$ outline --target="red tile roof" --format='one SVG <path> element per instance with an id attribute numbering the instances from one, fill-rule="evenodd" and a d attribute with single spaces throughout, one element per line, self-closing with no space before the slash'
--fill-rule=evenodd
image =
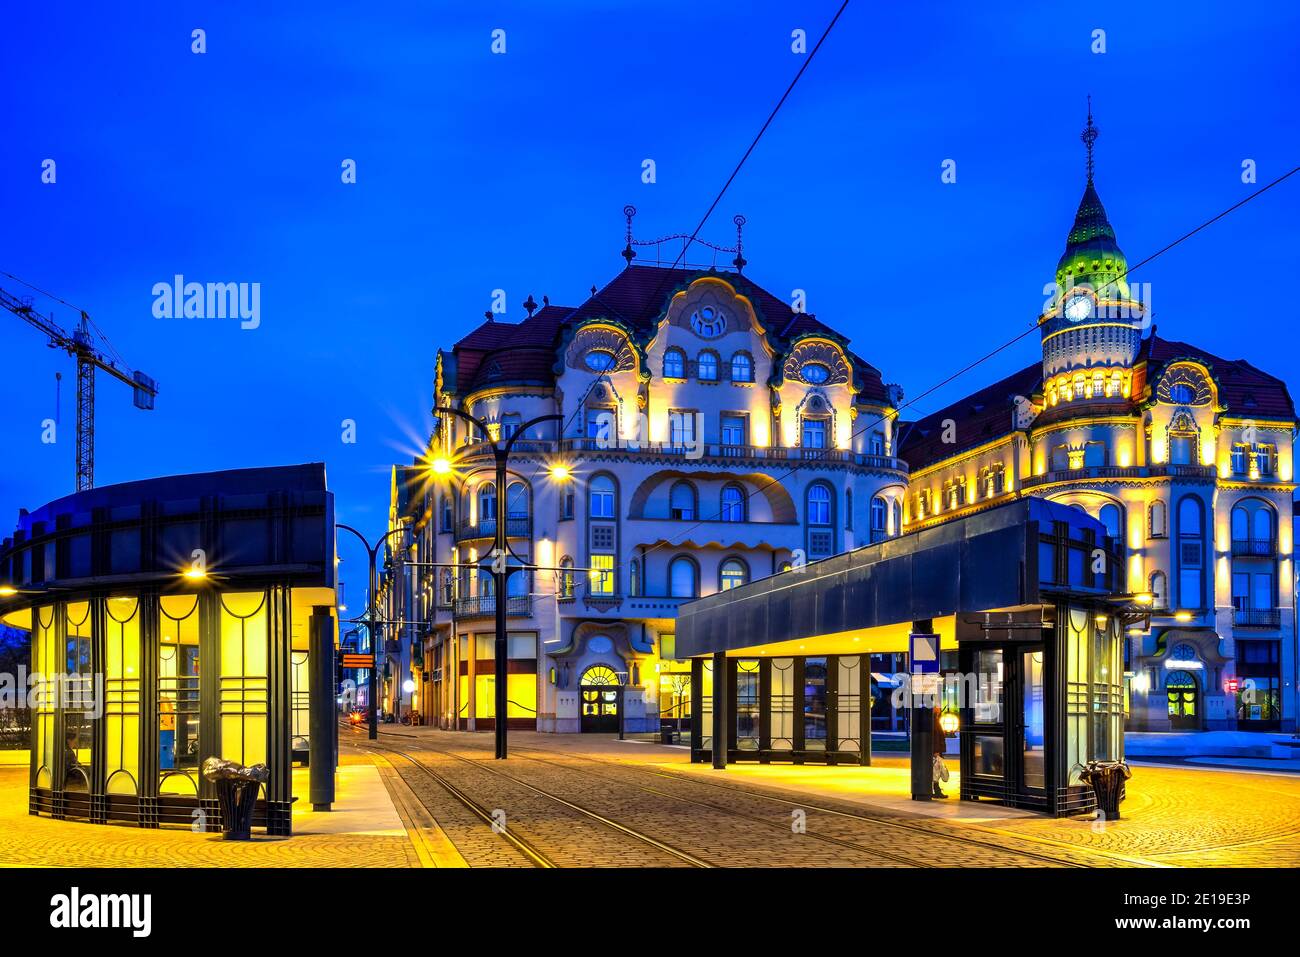
<path id="1" fill-rule="evenodd" d="M 1179 359 L 1192 359 L 1206 364 L 1220 385 L 1219 400 L 1233 417 L 1295 420 L 1295 407 L 1285 383 L 1255 367 L 1243 359 L 1227 360 L 1186 343 L 1159 338 L 1154 334 L 1143 342 L 1141 357 L 1148 359 L 1147 383 L 1155 383 L 1168 365 Z"/>

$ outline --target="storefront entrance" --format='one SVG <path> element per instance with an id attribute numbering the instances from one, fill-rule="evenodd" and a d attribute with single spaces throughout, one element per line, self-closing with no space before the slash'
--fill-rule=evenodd
<path id="1" fill-rule="evenodd" d="M 1166 687 L 1170 725 L 1171 730 L 1198 730 L 1200 726 L 1200 690 L 1194 676 L 1183 670 L 1176 670 L 1169 673 L 1166 680 Z"/>
<path id="2" fill-rule="evenodd" d="M 620 714 L 622 705 L 623 689 L 617 674 L 610 667 L 596 666 L 589 669 L 581 676 L 579 688 L 580 694 L 581 720 L 580 729 L 582 733 L 617 733 L 620 728 Z"/>

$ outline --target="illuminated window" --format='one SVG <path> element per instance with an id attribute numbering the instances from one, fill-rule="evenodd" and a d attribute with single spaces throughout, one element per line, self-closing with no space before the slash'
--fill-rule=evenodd
<path id="1" fill-rule="evenodd" d="M 724 591 L 739 587 L 747 583 L 748 577 L 748 569 L 742 561 L 735 558 L 725 560 L 720 567 L 720 588 Z"/>
<path id="2" fill-rule="evenodd" d="M 663 364 L 663 377 L 668 378 L 685 378 L 685 354 L 678 348 L 669 348 L 665 354 Z"/>
<path id="3" fill-rule="evenodd" d="M 112 794 L 137 794 L 139 771 L 139 738 L 141 699 L 141 658 L 139 601 L 134 597 L 108 598 L 105 604 L 105 655 L 103 724 L 105 728 L 106 792 Z"/>
<path id="4" fill-rule="evenodd" d="M 580 679 L 579 684 L 583 686 L 618 686 L 622 684 L 617 673 L 606 665 L 595 665 L 583 672 Z"/>
<path id="5" fill-rule="evenodd" d="M 200 709 L 199 673 L 200 666 L 198 596 L 194 595 L 160 597 L 157 695 L 158 717 L 159 794 L 198 794 Z"/>
<path id="6" fill-rule="evenodd" d="M 609 596 L 614 594 L 614 577 L 613 573 L 614 561 L 614 556 L 607 554 L 592 554 L 591 559 L 589 594 L 603 596 Z"/>
<path id="7" fill-rule="evenodd" d="M 575 583 L 574 576 L 574 562 L 570 557 L 564 556 L 559 563 L 559 592 L 558 597 L 562 599 L 573 599 Z"/>
<path id="8" fill-rule="evenodd" d="M 1087 378 L 1084 373 L 1080 372 L 1075 375 L 1073 381 L 1073 398 L 1078 399 L 1086 398 L 1087 390 Z"/>

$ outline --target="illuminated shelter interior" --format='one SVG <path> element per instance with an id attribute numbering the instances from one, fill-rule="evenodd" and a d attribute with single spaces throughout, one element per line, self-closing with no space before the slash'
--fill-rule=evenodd
<path id="1" fill-rule="evenodd" d="M 984 798 L 1059 815 L 1089 809 L 1094 801 L 1078 774 L 1089 761 L 1123 758 L 1122 621 L 1138 609 L 1122 592 L 1122 543 L 1107 536 L 1104 525 L 1079 510 L 1028 497 L 927 530 L 866 547 L 687 604 L 678 615 L 677 654 L 693 660 L 696 723 L 692 727 L 692 759 L 722 765 L 729 761 L 869 763 L 869 653 L 906 651 L 910 631 L 940 634 L 941 648 L 957 649 L 958 672 L 944 677 L 940 701 L 958 715 L 962 800 Z M 725 756 L 713 753 L 717 738 L 725 735 Z"/>
<path id="2" fill-rule="evenodd" d="M 307 754 L 310 702 L 323 694 L 333 701 L 334 687 L 311 688 L 307 665 L 312 646 L 332 650 L 337 643 L 334 604 L 333 502 L 320 464 L 171 476 L 87 490 L 20 514 L 18 530 L 0 546 L 0 620 L 31 633 L 31 672 L 45 677 L 44 692 L 32 699 L 31 813 L 72 819 L 192 826 L 201 807 L 205 830 L 221 829 L 215 789 L 199 772 L 207 756 L 269 766 L 270 775 L 255 813 L 255 824 L 277 835 L 291 831 L 292 761 Z M 61 694 L 53 694 L 55 676 L 61 676 Z"/>

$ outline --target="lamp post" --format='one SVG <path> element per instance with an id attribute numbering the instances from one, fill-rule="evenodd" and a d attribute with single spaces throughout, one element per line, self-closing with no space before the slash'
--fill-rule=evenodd
<path id="1" fill-rule="evenodd" d="M 507 673 L 508 650 L 506 593 L 508 576 L 507 556 L 509 552 L 507 531 L 506 498 L 507 464 L 514 442 L 532 426 L 549 421 L 564 422 L 561 414 L 549 414 L 536 417 L 523 424 L 502 444 L 496 439 L 490 440 L 495 466 L 496 502 L 496 523 L 492 570 L 495 611 L 495 700 L 494 705 L 495 759 L 505 759 L 507 755 L 506 717 L 508 704 Z M 490 430 L 484 422 L 460 409 L 438 406 L 433 412 L 454 415 L 471 424 L 484 436 L 490 436 Z M 450 464 L 443 458 L 434 463 L 434 473 L 447 474 Z"/>
<path id="2" fill-rule="evenodd" d="M 341 523 L 336 523 L 336 527 L 349 531 L 360 540 L 368 554 L 368 573 L 367 618 L 373 662 L 369 670 L 368 693 L 368 739 L 373 740 L 377 739 L 377 723 L 376 700 L 378 692 L 377 670 L 379 649 L 378 630 L 377 585 L 377 574 L 375 566 L 378 552 L 392 535 L 406 530 L 403 525 L 389 531 L 372 547 L 363 534 L 351 526 Z"/>

